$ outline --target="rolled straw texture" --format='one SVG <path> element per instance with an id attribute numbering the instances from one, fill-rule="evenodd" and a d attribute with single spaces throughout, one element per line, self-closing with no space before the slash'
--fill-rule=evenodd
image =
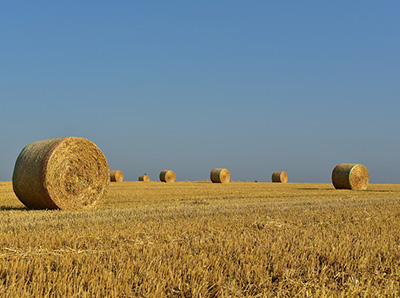
<path id="1" fill-rule="evenodd" d="M 92 209 L 101 205 L 108 192 L 110 180 L 109 166 L 103 152 L 92 142 L 83 138 L 71 137 L 56 139 L 51 139 L 35 142 L 28 145 L 23 149 L 16 160 L 12 180 L 14 192 L 21 202 L 29 208 L 36 209 Z"/>
<path id="2" fill-rule="evenodd" d="M 285 171 L 277 171 L 279 172 L 274 172 L 272 175 L 272 182 L 277 183 L 287 183 L 288 179 L 287 174 Z"/>
<path id="3" fill-rule="evenodd" d="M 211 171 L 210 176 L 210 180 L 214 183 L 229 183 L 230 179 L 230 173 L 227 169 L 223 168 L 215 168 Z"/>
<path id="4" fill-rule="evenodd" d="M 110 173 L 110 181 L 113 182 L 122 182 L 123 180 L 123 172 L 119 170 L 111 170 Z"/>
<path id="5" fill-rule="evenodd" d="M 143 175 L 139 176 L 138 180 L 141 181 L 145 182 L 149 182 L 150 181 L 150 177 L 149 176 L 145 174 L 146 175 Z"/>
<path id="6" fill-rule="evenodd" d="M 170 183 L 174 182 L 176 178 L 176 176 L 174 172 L 170 170 L 163 170 L 162 172 L 161 170 L 159 177 L 161 182 L 165 182 Z"/>
<path id="7" fill-rule="evenodd" d="M 334 169 L 332 173 L 332 182 L 335 188 L 338 189 L 364 190 L 367 189 L 368 184 L 369 180 L 369 175 L 368 171 L 365 166 L 359 164 L 355 164 L 343 163 L 337 165 Z"/>

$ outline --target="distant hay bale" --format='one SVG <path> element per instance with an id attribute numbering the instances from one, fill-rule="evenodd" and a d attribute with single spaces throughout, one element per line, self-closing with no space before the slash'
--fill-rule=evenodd
<path id="1" fill-rule="evenodd" d="M 161 182 L 165 182 L 170 183 L 174 182 L 176 178 L 176 176 L 174 172 L 170 170 L 164 170 L 160 172 L 159 178 Z"/>
<path id="2" fill-rule="evenodd" d="M 285 171 L 277 171 L 279 172 L 274 172 L 272 175 L 272 182 L 277 183 L 287 183 L 288 179 L 287 174 Z"/>
<path id="3" fill-rule="evenodd" d="M 335 188 L 338 189 L 364 190 L 367 188 L 369 180 L 369 175 L 368 171 L 364 165 L 358 164 L 353 164 L 343 163 L 337 165 L 334 169 L 332 173 L 332 182 Z"/>
<path id="4" fill-rule="evenodd" d="M 29 208 L 36 209 L 92 209 L 101 205 L 108 192 L 110 181 L 109 167 L 103 152 L 92 142 L 84 138 L 72 137 L 49 139 L 35 142 L 28 145 L 23 149 L 16 160 L 12 180 L 14 192 L 21 202 Z"/>
<path id="5" fill-rule="evenodd" d="M 110 181 L 113 182 L 122 182 L 123 180 L 123 172 L 119 170 L 111 170 L 110 173 Z"/>
<path id="6" fill-rule="evenodd" d="M 146 174 L 139 176 L 138 181 L 148 182 L 150 181 L 150 177 Z"/>
<path id="7" fill-rule="evenodd" d="M 213 168 L 210 174 L 210 180 L 214 183 L 221 183 L 226 184 L 224 183 L 229 183 L 230 179 L 230 173 L 227 169 L 223 168 Z"/>

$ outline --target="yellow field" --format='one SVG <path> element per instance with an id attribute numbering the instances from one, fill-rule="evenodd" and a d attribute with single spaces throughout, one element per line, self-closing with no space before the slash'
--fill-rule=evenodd
<path id="1" fill-rule="evenodd" d="M 155 182 L 124 182 L 111 185 L 110 194 L 101 210 L 89 211 L 28 211 L 14 196 L 10 182 L 0 182 L 0 295 L 8 297 L 203 297 L 277 297 L 333 296 L 338 297 L 395 297 L 400 295 L 400 185 L 370 185 L 367 191 L 355 192 L 344 190 L 334 190 L 331 184 L 295 184 L 247 183 L 235 182 L 225 185 L 202 182 L 178 182 L 171 184 Z"/>

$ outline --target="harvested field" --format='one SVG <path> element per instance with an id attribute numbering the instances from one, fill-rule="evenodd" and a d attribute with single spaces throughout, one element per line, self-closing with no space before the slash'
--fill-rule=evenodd
<path id="1" fill-rule="evenodd" d="M 111 185 L 108 197 L 99 210 L 61 211 L 28 210 L 14 195 L 11 182 L 0 182 L 0 294 L 10 297 L 54 296 L 75 297 L 268 297 L 318 296 L 362 297 L 396 296 L 400 295 L 400 185 L 369 185 L 366 191 L 335 190 L 331 184 L 287 184 L 232 182 L 228 184 L 214 184 L 210 182 L 178 182 L 171 184 L 156 182 L 122 182 Z"/>

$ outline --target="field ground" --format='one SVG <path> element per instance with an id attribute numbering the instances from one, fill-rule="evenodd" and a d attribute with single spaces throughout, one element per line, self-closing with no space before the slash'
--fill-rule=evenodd
<path id="1" fill-rule="evenodd" d="M 171 184 L 156 182 L 125 182 L 112 184 L 108 198 L 101 209 L 89 211 L 29 211 L 14 197 L 11 182 L 0 182 L 0 295 L 6 297 L 268 297 L 400 297 L 400 185 L 370 185 L 367 191 L 334 190 L 331 184 L 280 184 L 245 182 L 235 182 L 225 185 L 204 182 L 178 182 Z"/>

